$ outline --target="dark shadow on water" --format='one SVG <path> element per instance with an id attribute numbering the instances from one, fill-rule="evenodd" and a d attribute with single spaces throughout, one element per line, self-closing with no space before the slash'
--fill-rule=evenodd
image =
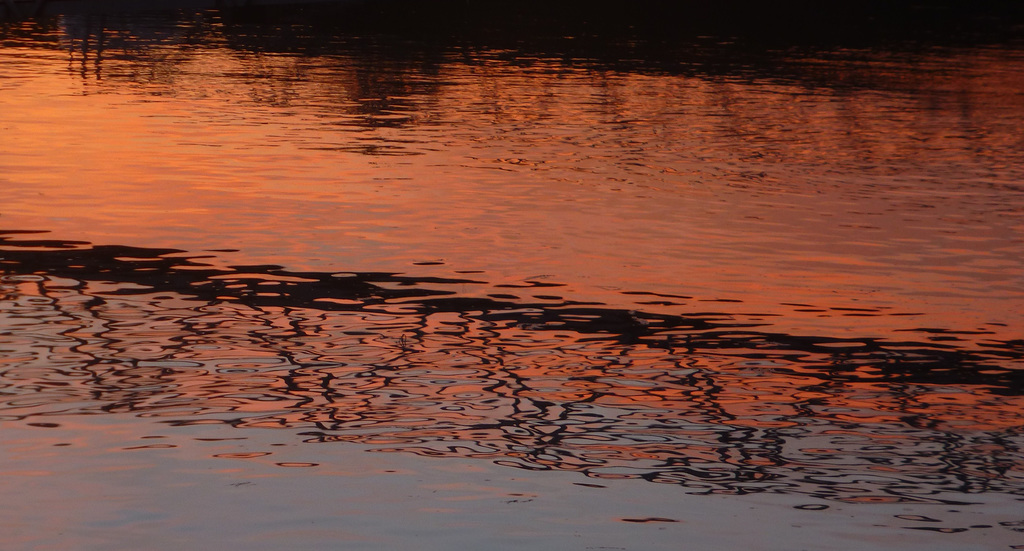
<path id="1" fill-rule="evenodd" d="M 576 471 L 594 478 L 632 478 L 679 485 L 694 493 L 786 492 L 852 502 L 970 502 L 972 493 L 996 492 L 1024 495 L 1021 414 L 1024 403 L 1024 341 L 988 342 L 977 348 L 959 348 L 950 343 L 827 338 L 772 332 L 770 326 L 712 312 L 670 316 L 563 301 L 467 296 L 464 289 L 488 287 L 486 281 L 383 273 L 316 273 L 287 271 L 275 266 L 212 267 L 202 256 L 179 251 L 55 241 L 31 233 L 7 232 L 0 242 L 0 351 L 6 362 L 0 372 L 0 420 L 40 423 L 74 415 L 131 414 L 181 427 L 217 423 L 234 429 L 275 428 L 301 433 L 309 443 L 352 442 L 429 457 L 475 458 L 522 469 Z M 539 293 L 555 284 L 532 282 L 527 286 Z"/>
<path id="2" fill-rule="evenodd" d="M 605 4 L 518 2 L 387 2 L 222 8 L 217 10 L 174 10 L 154 13 L 68 14 L 0 24 L 0 44 L 66 52 L 68 77 L 91 83 L 90 91 L 190 98 L 203 96 L 205 89 L 225 90 L 260 107 L 290 108 L 299 103 L 319 117 L 345 117 L 339 130 L 426 127 L 435 115 L 430 104 L 458 87 L 459 79 L 478 83 L 511 75 L 548 82 L 585 73 L 597 87 L 616 75 L 669 75 L 708 81 L 728 113 L 735 82 L 791 86 L 813 93 L 835 94 L 841 102 L 864 90 L 913 95 L 923 103 L 960 102 L 964 114 L 986 111 L 977 92 L 993 86 L 1015 89 L 1012 69 L 1024 55 L 1024 3 L 891 3 L 777 4 L 757 9 L 707 3 Z M 326 145 L 333 150 L 378 155 L 418 154 L 410 143 L 348 140 Z M 209 53 L 228 54 L 234 65 L 220 72 L 202 61 Z M 752 119 L 762 114 L 740 107 L 735 116 Z M 951 95 L 949 89 L 963 89 L 966 93 Z"/>
<path id="3" fill-rule="evenodd" d="M 715 350 L 747 350 L 742 356 L 753 360 L 787 359 L 798 363 L 808 356 L 825 356 L 828 360 L 815 362 L 825 370 L 817 375 L 828 380 L 983 385 L 992 392 L 1011 395 L 1024 394 L 1024 371 L 1000 367 L 1002 363 L 1024 361 L 1024 341 L 989 342 L 984 353 L 962 350 L 948 344 L 800 336 L 758 331 L 765 322 L 746 322 L 716 311 L 685 317 L 604 308 L 597 304 L 556 301 L 533 302 L 461 297 L 452 289 L 465 284 L 487 284 L 473 279 L 427 278 L 390 273 L 334 273 L 292 272 L 273 265 L 239 266 L 219 270 L 203 262 L 204 255 L 190 255 L 181 250 L 112 246 L 95 246 L 90 243 L 24 239 L 26 234 L 0 231 L 0 252 L 4 273 L 44 275 L 129 286 L 104 291 L 103 295 L 128 297 L 169 291 L 208 303 L 228 302 L 251 308 L 309 308 L 327 311 L 372 311 L 400 303 L 402 315 L 422 316 L 445 313 L 463 314 L 492 324 L 593 335 L 602 340 L 619 345 L 671 350 L 682 347 L 691 352 Z M 534 281 L 526 284 L 536 290 L 559 285 Z M 270 282 L 277 284 L 270 294 L 264 285 Z"/>
<path id="4" fill-rule="evenodd" d="M 1024 39 L 1024 6 L 1020 2 L 932 0 L 913 2 L 651 2 L 620 3 L 513 1 L 468 2 L 464 0 L 417 1 L 413 0 L 290 2 L 286 0 L 239 1 L 168 0 L 161 4 L 76 0 L 49 3 L 49 12 L 28 21 L 0 21 L 0 39 L 19 40 L 46 35 L 46 30 L 62 26 L 72 40 L 115 41 L 104 46 L 115 51 L 118 36 L 128 32 L 135 47 L 179 41 L 184 44 L 227 46 L 240 50 L 322 56 L 371 45 L 395 60 L 439 60 L 444 52 L 503 51 L 509 59 L 555 58 L 600 69 L 756 77 L 801 77 L 786 66 L 786 58 L 818 51 L 851 50 L 909 52 L 947 48 L 1010 44 L 1019 47 Z M 124 9 L 125 5 L 148 6 L 141 12 Z"/>
<path id="5" fill-rule="evenodd" d="M 949 41 L 1020 37 L 1021 3 L 1007 0 L 966 1 L 962 0 L 920 0 L 913 2 L 889 2 L 878 0 L 826 3 L 807 0 L 786 0 L 754 3 L 728 0 L 717 2 L 640 0 L 632 2 L 509 0 L 472 1 L 462 0 L 435 0 L 428 2 L 413 0 L 162 0 L 146 2 L 127 0 L 14 0 L 0 3 L 1 14 L 10 15 L 10 5 L 20 6 L 19 15 L 40 18 L 56 15 L 91 14 L 165 13 L 216 10 L 232 21 L 265 24 L 298 24 L 349 32 L 378 32 L 435 39 L 461 37 L 479 40 L 527 42 L 546 38 L 626 37 L 670 41 L 711 34 L 778 44 L 813 43 L 869 44 L 900 39 Z"/>

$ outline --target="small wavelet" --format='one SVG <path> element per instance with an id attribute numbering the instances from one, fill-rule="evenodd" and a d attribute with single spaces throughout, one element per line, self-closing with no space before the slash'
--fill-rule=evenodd
<path id="1" fill-rule="evenodd" d="M 188 255 L 166 250 L 51 242 L 20 235 L 3 240 L 1 350 L 5 359 L 0 376 L 0 418 L 42 428 L 59 427 L 49 416 L 124 414 L 155 418 L 173 427 L 213 424 L 240 431 L 268 428 L 293 431 L 311 445 L 354 442 L 387 452 L 476 459 L 527 470 L 569 470 L 595 479 L 626 478 L 678 485 L 695 494 L 794 493 L 853 503 L 966 502 L 972 493 L 1000 492 L 1022 495 L 1020 409 L 1024 404 L 1024 380 L 1013 366 L 1024 357 L 1019 342 L 990 342 L 983 348 L 942 343 L 788 335 L 729 315 L 673 316 L 553 300 L 535 302 L 519 297 L 462 297 L 454 290 L 466 280 L 379 274 L 292 273 L 276 266 L 201 267 Z M 250 292 L 269 280 L 287 287 L 273 296 Z M 230 452 L 215 457 L 238 459 L 264 457 L 270 452 Z M 174 443 L 126 446 L 133 451 L 170 449 Z M 288 462 L 281 467 L 314 467 L 316 462 Z"/>

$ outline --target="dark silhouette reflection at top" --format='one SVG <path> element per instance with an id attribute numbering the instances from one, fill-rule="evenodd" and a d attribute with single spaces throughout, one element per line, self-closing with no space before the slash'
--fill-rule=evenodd
<path id="1" fill-rule="evenodd" d="M 432 131 L 444 124 L 486 133 L 495 121 L 511 122 L 513 113 L 531 122 L 552 114 L 544 106 L 566 107 L 562 94 L 595 96 L 580 105 L 599 132 L 580 138 L 603 141 L 628 134 L 648 114 L 676 129 L 691 129 L 703 139 L 725 139 L 743 163 L 804 158 L 814 151 L 829 150 L 859 166 L 883 166 L 898 161 L 914 162 L 923 155 L 915 146 L 928 147 L 927 156 L 968 147 L 969 159 L 985 159 L 993 152 L 1017 155 L 1019 135 L 997 108 L 1018 105 L 1021 8 L 1008 4 L 969 9 L 941 2 L 908 7 L 793 6 L 722 15 L 725 8 L 687 7 L 584 9 L 580 6 L 441 3 L 370 2 L 363 5 L 261 8 L 152 14 L 68 15 L 0 26 L 0 40 L 7 44 L 67 51 L 70 74 L 88 84 L 84 93 L 132 93 L 190 99 L 229 98 L 239 109 L 230 115 L 236 124 L 263 124 L 288 108 L 305 116 L 295 138 L 304 148 L 383 155 L 412 155 L 454 146 Z M 863 125 L 877 109 L 919 114 L 883 132 Z M 954 133 L 939 115 L 952 104 L 964 115 Z M 638 78 L 643 75 L 680 77 L 652 89 Z M 645 112 L 631 112 L 620 99 L 643 95 Z M 966 136 L 970 144 L 937 147 L 934 141 Z M 395 128 L 417 130 L 399 135 L 368 135 L 369 131 Z M 736 88 L 738 81 L 763 86 L 753 97 Z M 734 139 L 756 136 L 779 146 L 768 150 L 750 140 Z M 828 128 L 827 136 L 806 136 L 806 129 Z M 878 89 L 894 95 L 888 99 L 862 95 Z M 834 166 L 844 159 L 807 159 Z M 805 94 L 818 94 L 820 101 L 802 103 Z M 676 146 L 691 136 L 668 136 Z M 621 119 L 621 129 L 605 123 Z"/>
<path id="2" fill-rule="evenodd" d="M 1024 341 L 986 342 L 978 349 L 959 348 L 949 343 L 824 338 L 774 333 L 768 327 L 713 313 L 667 316 L 562 301 L 462 297 L 457 289 L 485 282 L 376 273 L 304 273 L 264 265 L 217 268 L 181 251 L 57 242 L 11 231 L 0 243 L 0 351 L 0 419 L 35 420 L 56 416 L 126 413 L 161 419 L 174 426 L 217 423 L 240 429 L 266 427 L 298 431 L 312 443 L 355 442 L 423 456 L 477 458 L 523 469 L 577 471 L 596 478 L 635 478 L 680 485 L 695 493 L 791 492 L 847 501 L 970 501 L 970 494 L 992 491 L 1023 495 L 1020 412 L 1024 402 Z M 532 282 L 524 288 L 541 292 L 551 283 Z"/>
<path id="3" fill-rule="evenodd" d="M 52 32 L 57 27 L 65 34 L 64 44 L 81 63 L 102 64 L 104 58 L 130 60 L 141 65 L 160 64 L 173 72 L 176 59 L 166 57 L 172 47 L 176 56 L 191 57 L 213 47 L 253 53 L 289 54 L 312 58 L 341 56 L 346 64 L 382 69 L 380 75 L 394 74 L 387 66 L 431 74 L 463 53 L 462 63 L 480 63 L 480 52 L 495 52 L 508 62 L 530 63 L 538 59 L 557 60 L 568 67 L 584 67 L 592 70 L 790 80 L 823 87 L 884 87 L 907 84 L 901 76 L 886 80 L 874 71 L 844 75 L 841 67 L 804 63 L 824 52 L 861 59 L 871 52 L 933 55 L 946 49 L 983 46 L 1020 47 L 1024 10 L 1018 2 L 973 3 L 937 0 L 914 3 L 870 2 L 815 3 L 777 2 L 750 5 L 650 2 L 598 6 L 588 2 L 429 2 L 391 0 L 372 2 L 323 2 L 244 6 L 242 2 L 226 2 L 218 10 L 198 10 L 184 2 L 179 10 L 132 13 L 113 8 L 95 13 L 102 2 L 69 2 L 52 17 L 0 25 L 0 39 L 53 45 Z"/>

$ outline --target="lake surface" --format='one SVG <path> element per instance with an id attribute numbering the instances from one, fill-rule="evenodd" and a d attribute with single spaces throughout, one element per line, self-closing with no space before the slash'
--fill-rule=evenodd
<path id="1" fill-rule="evenodd" d="M 58 14 L 0 22 L 0 523 L 9 549 L 692 549 L 1021 549 L 1024 545 L 1024 21 L 1019 9 L 733 14 L 682 8 L 573 13 L 568 7 L 489 8 L 392 2 L 334 7 L 112 14 Z"/>

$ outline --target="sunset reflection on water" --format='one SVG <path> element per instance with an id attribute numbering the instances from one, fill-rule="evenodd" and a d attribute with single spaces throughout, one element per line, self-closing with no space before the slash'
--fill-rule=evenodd
<path id="1" fill-rule="evenodd" d="M 513 41 L 332 32 L 321 23 L 278 24 L 206 12 L 186 15 L 70 16 L 0 26 L 0 423 L 53 430 L 61 438 L 18 441 L 17 462 L 41 453 L 38 469 L 59 469 L 53 446 L 81 449 L 83 432 L 111 450 L 177 450 L 193 440 L 224 442 L 273 428 L 294 436 L 313 459 L 278 456 L 281 450 L 224 444 L 202 457 L 315 469 L 328 464 L 332 445 L 483 462 L 534 472 L 568 471 L 599 485 L 621 479 L 673 484 L 695 494 L 804 496 L 829 502 L 967 506 L 982 495 L 1022 495 L 1024 240 L 1024 136 L 1018 129 L 1024 109 L 1024 55 L 1018 44 L 744 48 L 719 37 L 701 37 L 658 56 L 626 39 L 588 50 L 578 37 L 560 37 L 546 48 Z M 114 434 L 103 424 L 125 416 L 146 424 Z"/>
<path id="2" fill-rule="evenodd" d="M 50 230 L 60 237 L 106 243 L 201 249 L 240 249 L 228 262 L 278 264 L 301 269 L 405 272 L 416 262 L 443 261 L 446 270 L 484 270 L 491 281 L 516 281 L 539 274 L 552 275 L 588 299 L 623 305 L 621 291 L 650 291 L 743 302 L 743 312 L 778 312 L 781 303 L 878 308 L 921 314 L 920 326 L 1017 322 L 1014 302 L 1021 298 L 1019 170 L 1021 139 L 1012 120 L 1022 110 L 1017 51 L 977 50 L 915 54 L 895 59 L 872 59 L 856 52 L 782 60 L 781 76 L 620 73 L 585 59 L 577 62 L 499 51 L 445 51 L 405 56 L 372 43 L 336 43 L 328 56 L 215 47 L 233 39 L 232 28 L 186 29 L 148 39 L 143 30 L 109 31 L 102 54 L 96 52 L 96 28 L 72 22 L 65 50 L 9 49 L 5 57 L 30 64 L 32 78 L 19 78 L 4 92 L 6 142 L 18 148 L 5 157 L 4 174 L 12 183 L 4 213 L 8 227 Z M 187 44 L 192 32 L 208 32 L 210 44 Z"/>

